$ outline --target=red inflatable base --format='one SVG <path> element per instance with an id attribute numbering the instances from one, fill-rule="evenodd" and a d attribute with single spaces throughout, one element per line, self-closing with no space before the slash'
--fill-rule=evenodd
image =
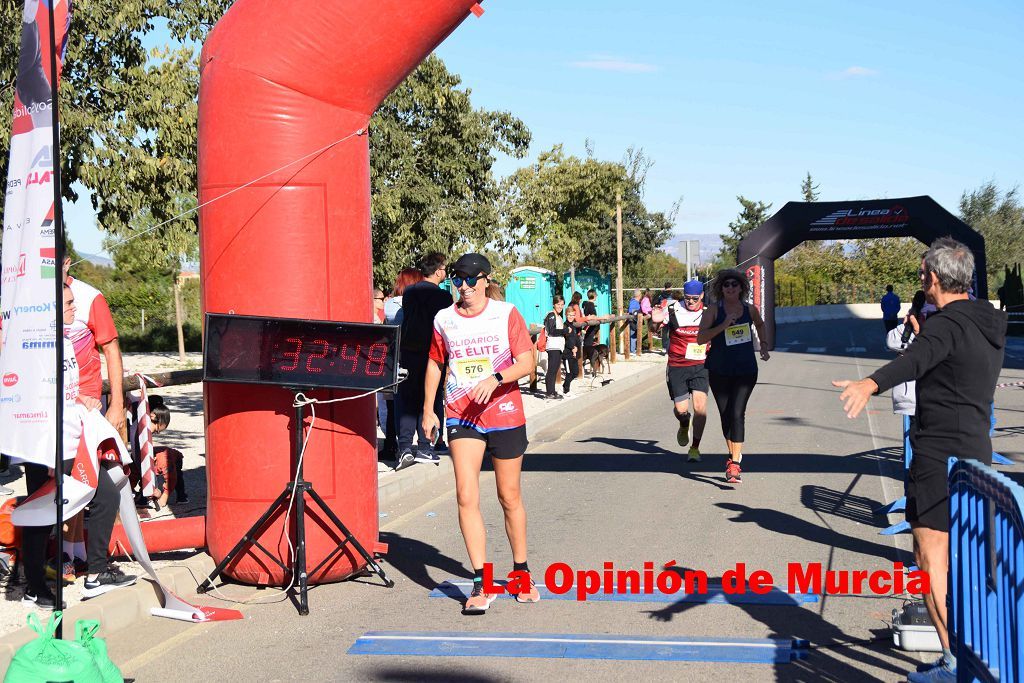
<path id="1" fill-rule="evenodd" d="M 204 548 L 206 544 L 206 526 L 204 517 L 188 517 L 179 519 L 158 520 L 142 524 L 143 537 L 149 554 L 195 548 Z M 112 557 L 127 557 L 130 546 L 121 524 L 115 524 L 108 551 Z"/>

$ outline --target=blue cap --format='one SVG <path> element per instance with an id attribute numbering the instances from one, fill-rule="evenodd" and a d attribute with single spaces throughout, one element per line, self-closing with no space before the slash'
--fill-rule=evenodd
<path id="1" fill-rule="evenodd" d="M 693 296 L 702 294 L 704 290 L 704 284 L 697 280 L 690 280 L 684 284 L 684 294 Z"/>

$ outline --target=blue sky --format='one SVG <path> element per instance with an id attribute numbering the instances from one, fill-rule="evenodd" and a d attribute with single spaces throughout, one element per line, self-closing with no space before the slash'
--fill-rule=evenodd
<path id="1" fill-rule="evenodd" d="M 799 197 L 800 182 L 809 170 L 820 185 L 821 200 L 860 199 L 928 194 L 955 213 L 961 193 L 994 179 L 1005 190 L 1024 182 L 1024 136 L 1019 123 L 1024 115 L 1024 41 L 1024 3 L 1005 1 L 969 3 L 901 2 L 765 2 L 700 3 L 653 0 L 630 7 L 620 2 L 519 0 L 515 2 L 483 2 L 484 16 L 470 17 L 437 50 L 451 71 L 460 74 L 477 107 L 509 111 L 522 118 L 534 135 L 528 160 L 501 160 L 498 171 L 505 174 L 559 142 L 580 156 L 589 138 L 599 158 L 619 160 L 630 145 L 641 147 L 656 162 L 648 176 L 648 205 L 666 211 L 680 195 L 684 199 L 676 231 L 683 233 L 721 233 L 738 212 L 737 194 L 772 203 L 774 210 Z M 101 242 L 88 210 L 69 207 L 71 236 L 79 250 L 98 254 Z"/>

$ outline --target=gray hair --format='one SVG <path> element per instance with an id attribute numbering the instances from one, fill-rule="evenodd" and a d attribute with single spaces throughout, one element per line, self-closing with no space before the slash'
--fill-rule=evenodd
<path id="1" fill-rule="evenodd" d="M 924 255 L 924 267 L 926 273 L 935 273 L 942 291 L 953 294 L 967 293 L 972 285 L 975 267 L 975 262 L 973 254 L 968 247 L 949 237 L 945 237 L 935 240 Z"/>

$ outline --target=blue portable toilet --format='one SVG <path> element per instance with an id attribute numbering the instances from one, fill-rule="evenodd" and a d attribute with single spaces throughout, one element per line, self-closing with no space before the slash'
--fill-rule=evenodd
<path id="1" fill-rule="evenodd" d="M 556 275 L 552 271 L 534 266 L 522 266 L 511 271 L 511 276 L 505 291 L 506 301 L 513 304 L 521 314 L 528 326 L 533 325 L 541 326 L 547 313 L 552 310 L 553 297 L 557 291 Z"/>
<path id="2" fill-rule="evenodd" d="M 575 290 L 581 293 L 584 301 L 587 300 L 587 291 L 593 288 L 596 292 L 596 308 L 598 316 L 605 316 L 613 313 L 612 308 L 611 281 L 609 276 L 601 275 L 598 271 L 588 268 L 583 268 L 575 270 Z M 573 293 L 571 273 L 566 272 L 563 277 L 563 295 L 567 303 L 571 301 L 571 297 Z M 599 334 L 599 343 L 609 344 L 610 324 L 602 325 Z"/>

